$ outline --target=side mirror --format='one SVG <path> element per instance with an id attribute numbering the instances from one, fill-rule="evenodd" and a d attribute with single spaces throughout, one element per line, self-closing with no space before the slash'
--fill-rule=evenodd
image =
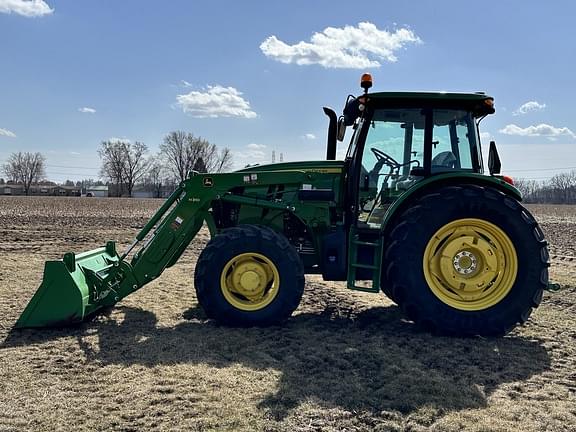
<path id="1" fill-rule="evenodd" d="M 497 175 L 501 173 L 501 163 L 496 146 L 495 141 L 491 141 L 490 144 L 489 151 L 488 166 L 490 175 Z"/>
<path id="2" fill-rule="evenodd" d="M 340 116 L 337 127 L 337 132 L 336 136 L 338 141 L 342 142 L 344 139 L 346 131 L 346 127 L 345 120 L 343 116 Z"/>

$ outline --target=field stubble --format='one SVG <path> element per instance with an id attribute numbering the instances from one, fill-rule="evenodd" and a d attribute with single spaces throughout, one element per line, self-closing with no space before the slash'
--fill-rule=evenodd
<path id="1" fill-rule="evenodd" d="M 0 198 L 0 311 L 0 430 L 135 430 L 358 431 L 576 431 L 576 292 L 575 207 L 531 206 L 549 240 L 552 259 L 551 278 L 563 286 L 561 293 L 549 294 L 527 324 L 501 339 L 463 339 L 439 337 L 420 332 L 385 297 L 346 291 L 344 285 L 309 276 L 302 304 L 286 325 L 261 329 L 227 329 L 207 320 L 197 305 L 192 280 L 194 264 L 209 236 L 202 230 L 178 264 L 168 270 L 161 278 L 124 300 L 107 314 L 81 325 L 64 329 L 11 331 L 13 324 L 40 282 L 44 259 L 58 259 L 65 251 L 81 252 L 101 245 L 108 239 L 117 240 L 122 251 L 159 205 L 160 201 L 62 198 Z"/>

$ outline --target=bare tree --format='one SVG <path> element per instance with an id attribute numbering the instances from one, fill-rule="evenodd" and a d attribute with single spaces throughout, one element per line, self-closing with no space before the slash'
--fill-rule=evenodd
<path id="1" fill-rule="evenodd" d="M 132 196 L 132 191 L 135 184 L 146 172 L 148 161 L 146 158 L 147 148 L 145 144 L 140 142 L 133 143 L 122 141 L 103 141 L 99 150 L 99 155 L 102 160 L 101 175 L 116 185 L 117 196 L 121 196 L 124 187 L 129 196 Z"/>
<path id="2" fill-rule="evenodd" d="M 12 153 L 9 157 L 7 163 L 3 165 L 3 170 L 9 179 L 17 183 L 21 183 L 24 187 L 25 194 L 29 195 L 30 188 L 33 183 L 37 183 L 41 178 L 45 176 L 45 157 L 40 153 L 19 152 L 17 153 Z"/>
<path id="3" fill-rule="evenodd" d="M 201 156 L 196 159 L 196 160 L 193 167 L 193 170 L 198 172 L 201 173 L 206 173 L 209 171 L 208 170 L 205 163 L 204 164 L 204 160 Z"/>
<path id="4" fill-rule="evenodd" d="M 143 180 L 144 185 L 148 190 L 153 192 L 153 196 L 156 198 L 160 198 L 162 195 L 162 190 L 166 182 L 162 182 L 165 178 L 165 167 L 159 158 L 151 158 L 147 172 L 147 173 Z"/>
<path id="5" fill-rule="evenodd" d="M 223 172 L 230 168 L 232 164 L 232 154 L 230 148 L 223 148 L 219 153 L 217 146 L 199 138 L 196 143 L 198 158 L 202 160 L 205 170 L 199 172 Z"/>
<path id="6" fill-rule="evenodd" d="M 232 155 L 230 150 L 226 148 L 219 152 L 217 146 L 201 138 L 195 137 L 193 134 L 182 131 L 174 131 L 165 136 L 163 144 L 160 145 L 161 152 L 165 159 L 167 167 L 180 182 L 184 181 L 191 170 L 206 172 L 221 172 L 230 168 L 232 160 Z"/>
<path id="7" fill-rule="evenodd" d="M 514 179 L 514 184 L 517 189 L 521 192 L 524 202 L 529 203 L 533 203 L 538 201 L 539 190 L 543 187 L 536 180 L 530 179 L 516 178 L 518 179 Z"/>
<path id="8" fill-rule="evenodd" d="M 232 166 L 232 153 L 230 149 L 226 147 L 220 151 L 220 153 L 218 163 L 214 170 L 216 172 L 224 172 L 230 170 Z"/>
<path id="9" fill-rule="evenodd" d="M 144 143 L 136 141 L 133 145 L 129 143 L 123 143 L 125 151 L 124 177 L 127 190 L 129 196 L 132 196 L 132 191 L 134 186 L 146 173 L 149 162 L 146 157 L 147 147 Z"/>
<path id="10" fill-rule="evenodd" d="M 576 171 L 572 171 L 567 173 L 561 173 L 553 176 L 550 180 L 550 185 L 555 192 L 557 202 L 566 204 L 574 201 L 574 194 L 576 187 Z"/>
<path id="11" fill-rule="evenodd" d="M 116 195 L 121 197 L 124 178 L 125 150 L 124 143 L 120 141 L 103 141 L 98 152 L 102 161 L 101 172 L 100 171 L 101 176 L 108 180 L 116 186 Z"/>
<path id="12" fill-rule="evenodd" d="M 166 163 L 168 167 L 172 172 L 177 180 L 181 182 L 185 180 L 188 172 L 192 169 L 194 162 L 194 157 L 191 146 L 189 145 L 191 134 L 181 131 L 173 131 L 164 137 L 164 142 L 160 146 L 161 151 L 166 159 Z"/>

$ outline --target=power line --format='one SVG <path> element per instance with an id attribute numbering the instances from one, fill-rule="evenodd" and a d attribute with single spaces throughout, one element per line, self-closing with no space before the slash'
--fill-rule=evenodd
<path id="1" fill-rule="evenodd" d="M 559 170 L 572 169 L 576 169 L 576 166 L 572 166 L 570 167 L 564 167 L 546 168 L 542 168 L 522 169 L 515 169 L 505 170 L 508 172 L 521 172 L 542 171 L 548 171 Z"/>
<path id="2" fill-rule="evenodd" d="M 67 168 L 78 169 L 82 169 L 97 170 L 101 168 L 90 167 L 74 166 L 73 166 L 51 165 L 47 164 L 44 166 L 48 167 L 59 168 Z"/>
<path id="3" fill-rule="evenodd" d="M 550 177 L 519 177 L 521 176 L 515 178 L 518 180 L 549 180 L 552 178 Z"/>
<path id="4" fill-rule="evenodd" d="M 65 172 L 47 171 L 46 174 L 49 175 L 61 175 L 80 176 L 93 176 L 97 174 L 92 173 L 77 173 Z"/>
<path id="5" fill-rule="evenodd" d="M 58 165 L 46 164 L 43 166 L 47 167 L 52 168 L 79 169 L 94 170 L 98 170 L 101 168 L 95 167 L 76 166 Z M 0 160 L 0 163 L 7 163 L 7 161 L 4 161 Z"/>

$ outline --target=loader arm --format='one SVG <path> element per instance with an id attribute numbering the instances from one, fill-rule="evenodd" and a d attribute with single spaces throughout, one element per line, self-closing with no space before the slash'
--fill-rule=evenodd
<path id="1" fill-rule="evenodd" d="M 189 244 L 206 221 L 212 236 L 216 234 L 216 228 L 210 211 L 213 203 L 217 201 L 236 203 L 258 207 L 293 212 L 298 209 L 293 202 L 278 200 L 270 200 L 263 196 L 256 196 L 248 194 L 233 194 L 229 191 L 240 184 L 248 183 L 252 186 L 278 183 L 279 181 L 296 192 L 300 186 L 311 175 L 301 171 L 281 173 L 269 172 L 258 173 L 254 180 L 245 181 L 246 174 L 238 173 L 216 174 L 201 174 L 193 175 L 176 190 L 136 237 L 136 242 L 141 242 L 158 223 L 157 228 L 150 239 L 134 255 L 130 263 L 131 271 L 138 289 L 162 274 L 164 269 L 176 263 Z M 134 288 L 123 284 L 121 294 L 121 298 L 132 292 Z"/>
<path id="2" fill-rule="evenodd" d="M 291 212 L 297 212 L 298 203 L 249 194 L 233 194 L 229 191 L 240 185 L 244 185 L 246 190 L 264 185 L 282 183 L 290 190 L 297 191 L 303 183 L 323 174 L 294 170 L 295 171 L 274 172 L 210 174 L 193 174 L 178 187 L 137 235 L 131 246 L 121 255 L 117 254 L 114 242 L 108 242 L 105 247 L 80 254 L 67 253 L 62 260 L 47 262 L 42 283 L 17 322 L 16 327 L 41 327 L 61 325 L 82 321 L 100 309 L 114 304 L 161 275 L 166 268 L 176 263 L 206 221 L 212 235 L 216 234 L 216 227 L 210 210 L 214 202 L 220 201 Z M 296 198 L 296 193 L 286 196 Z"/>

